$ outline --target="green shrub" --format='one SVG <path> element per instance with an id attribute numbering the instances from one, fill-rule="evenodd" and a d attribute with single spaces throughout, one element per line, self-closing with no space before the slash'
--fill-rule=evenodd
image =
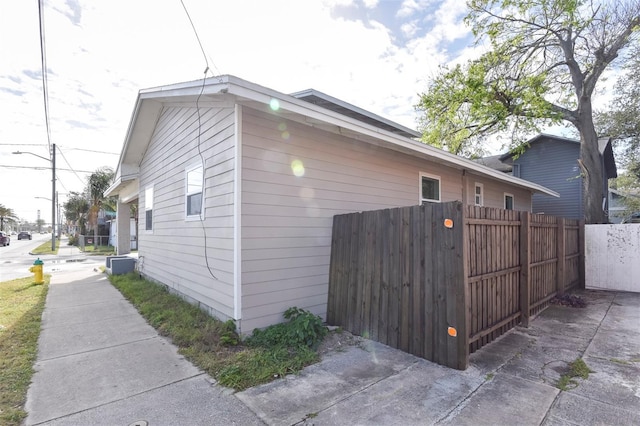
<path id="1" fill-rule="evenodd" d="M 234 346 L 238 345 L 240 341 L 239 337 L 237 333 L 235 321 L 231 320 L 227 320 L 224 324 L 221 331 L 220 336 L 220 343 L 227 346 Z"/>
<path id="2" fill-rule="evenodd" d="M 295 348 L 303 346 L 314 349 L 320 344 L 329 330 L 324 326 L 320 317 L 308 311 L 295 307 L 291 307 L 285 311 L 284 318 L 288 320 L 287 322 L 270 326 L 264 329 L 255 329 L 253 333 L 245 342 L 250 346 L 257 347 L 257 346 L 269 348 L 278 347 L 284 347 Z"/>

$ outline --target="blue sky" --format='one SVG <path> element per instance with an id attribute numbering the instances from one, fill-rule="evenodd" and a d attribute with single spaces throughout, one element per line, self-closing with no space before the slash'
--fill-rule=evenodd
<path id="1" fill-rule="evenodd" d="M 285 93 L 313 88 L 415 129 L 416 117 L 413 107 L 439 65 L 465 60 L 477 55 L 469 29 L 462 22 L 466 10 L 462 0 L 236 0 L 232 1 L 184 0 L 200 36 L 213 74 L 230 74 Z M 51 142 L 58 144 L 58 188 L 63 202 L 68 192 L 82 190 L 89 172 L 106 165 L 115 169 L 138 90 L 201 78 L 206 64 L 180 0 L 45 0 L 45 34 L 48 77 Z M 51 197 L 51 185 L 47 162 L 32 155 L 10 155 L 13 150 L 27 151 L 48 158 L 41 74 L 37 1 L 5 2 L 0 8 L 0 160 L 0 203 L 13 209 L 19 217 L 34 221 L 39 208 L 44 219 L 51 216 L 49 202 L 34 197 Z"/>

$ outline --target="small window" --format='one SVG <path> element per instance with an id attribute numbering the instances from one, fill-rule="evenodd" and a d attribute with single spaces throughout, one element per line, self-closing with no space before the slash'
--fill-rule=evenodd
<path id="1" fill-rule="evenodd" d="M 511 194 L 504 193 L 504 209 L 509 210 L 513 210 L 514 208 L 514 196 Z"/>
<path id="2" fill-rule="evenodd" d="M 420 176 L 420 204 L 427 202 L 441 202 L 440 193 L 440 177 L 421 173 Z"/>
<path id="3" fill-rule="evenodd" d="M 145 211 L 145 230 L 152 230 L 153 228 L 153 187 L 152 186 L 145 188 L 145 205 L 144 203 Z"/>
<path id="4" fill-rule="evenodd" d="M 475 199 L 474 201 L 476 206 L 483 206 L 483 184 L 479 183 L 475 183 Z"/>
<path id="5" fill-rule="evenodd" d="M 186 170 L 186 197 L 185 202 L 186 206 L 186 217 L 201 217 L 202 210 L 203 180 L 203 167 L 199 165 Z"/>
<path id="6" fill-rule="evenodd" d="M 521 165 L 519 164 L 513 164 L 512 167 L 512 175 L 515 177 L 520 177 L 521 173 Z"/>

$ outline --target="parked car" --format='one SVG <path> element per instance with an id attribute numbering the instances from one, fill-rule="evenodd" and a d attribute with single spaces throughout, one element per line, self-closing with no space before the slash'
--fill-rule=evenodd
<path id="1" fill-rule="evenodd" d="M 8 233 L 0 231 L 0 246 L 9 246 L 10 244 L 10 237 Z"/>
<path id="2" fill-rule="evenodd" d="M 31 240 L 32 238 L 31 232 L 23 231 L 19 233 L 17 239 L 19 240 L 26 239 Z"/>

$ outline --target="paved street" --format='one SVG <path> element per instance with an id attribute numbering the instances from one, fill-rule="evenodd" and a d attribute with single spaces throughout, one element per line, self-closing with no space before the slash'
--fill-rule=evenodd
<path id="1" fill-rule="evenodd" d="M 51 234 L 42 234 L 34 233 L 31 240 L 18 240 L 16 235 L 12 235 L 10 245 L 5 247 L 0 247 L 0 282 L 5 281 L 32 276 L 33 275 L 29 270 L 35 260 L 39 257 L 44 263 L 44 273 L 49 274 L 57 272 L 71 271 L 85 269 L 89 264 L 91 268 L 104 265 L 104 256 L 87 256 L 79 252 L 78 250 L 67 245 L 67 239 L 63 236 L 59 250 L 57 255 L 46 255 L 38 256 L 30 254 L 30 251 L 38 247 L 45 242 L 51 242 Z"/>

